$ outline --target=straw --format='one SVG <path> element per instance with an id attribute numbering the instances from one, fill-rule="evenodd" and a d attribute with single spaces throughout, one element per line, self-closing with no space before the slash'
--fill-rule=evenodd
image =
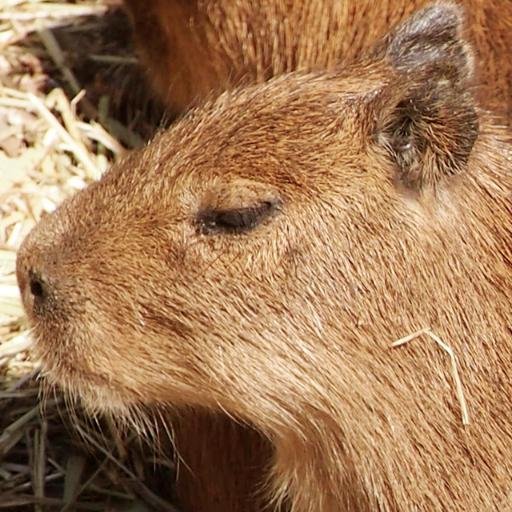
<path id="1" fill-rule="evenodd" d="M 469 425 L 470 422 L 468 409 L 458 369 L 457 359 L 452 347 L 447 344 L 438 336 L 432 332 L 430 328 L 424 328 L 395 341 L 390 345 L 394 348 L 399 347 L 408 343 L 422 336 L 428 336 L 443 350 L 450 356 L 452 375 L 453 378 L 457 397 L 460 405 L 462 421 L 463 426 Z"/>

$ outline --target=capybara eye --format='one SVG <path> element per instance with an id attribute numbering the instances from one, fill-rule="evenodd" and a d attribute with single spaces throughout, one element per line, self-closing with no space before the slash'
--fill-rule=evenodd
<path id="1" fill-rule="evenodd" d="M 273 201 L 264 201 L 253 206 L 228 209 L 207 209 L 201 212 L 198 217 L 198 222 L 199 232 L 203 234 L 209 234 L 222 233 L 237 234 L 251 230 L 276 213 L 280 206 L 280 201 L 275 200 Z"/>

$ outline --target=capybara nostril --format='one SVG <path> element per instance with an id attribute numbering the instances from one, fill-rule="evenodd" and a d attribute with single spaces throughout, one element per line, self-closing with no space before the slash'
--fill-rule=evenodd
<path id="1" fill-rule="evenodd" d="M 48 279 L 46 261 L 43 254 L 35 250 L 33 244 L 27 242 L 18 250 L 16 269 L 17 279 L 21 297 L 26 311 L 29 315 L 41 312 L 41 308 L 46 308 L 52 295 L 52 291 L 51 280 Z"/>
<path id="2" fill-rule="evenodd" d="M 44 301 L 48 295 L 48 283 L 40 276 L 36 273 L 30 270 L 29 275 L 29 285 L 30 291 L 34 299 L 40 301 Z"/>

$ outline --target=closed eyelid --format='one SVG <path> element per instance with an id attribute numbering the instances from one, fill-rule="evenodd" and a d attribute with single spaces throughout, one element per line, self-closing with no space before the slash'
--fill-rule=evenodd
<path id="1" fill-rule="evenodd" d="M 220 233 L 237 234 L 250 231 L 263 222 L 272 216 L 281 208 L 282 204 L 281 200 L 277 199 L 262 201 L 253 205 L 238 208 L 220 209 L 207 208 L 200 212 L 197 218 L 199 230 L 202 234 L 211 234 Z"/>

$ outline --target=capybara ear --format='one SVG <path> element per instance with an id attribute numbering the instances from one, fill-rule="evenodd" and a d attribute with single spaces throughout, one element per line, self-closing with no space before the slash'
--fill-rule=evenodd
<path id="1" fill-rule="evenodd" d="M 393 71 L 393 77 L 380 98 L 377 115 L 378 120 L 378 139 L 387 149 L 397 165 L 400 181 L 408 187 L 419 190 L 424 187 L 435 187 L 441 180 L 461 172 L 465 167 L 478 134 L 478 118 L 469 88 L 469 82 L 473 73 L 473 56 L 471 48 L 462 35 L 463 18 L 461 9 L 452 3 L 440 3 L 419 11 L 408 20 L 401 24 L 376 47 L 375 55 L 389 63 Z"/>
<path id="2" fill-rule="evenodd" d="M 395 68 L 406 73 L 430 66 L 443 68 L 443 73 L 453 80 L 458 82 L 467 80 L 473 74 L 473 55 L 469 44 L 464 39 L 462 33 L 464 18 L 462 8 L 452 3 L 438 3 L 418 11 L 408 19 L 397 26 L 383 41 L 376 50 L 385 52 Z"/>

